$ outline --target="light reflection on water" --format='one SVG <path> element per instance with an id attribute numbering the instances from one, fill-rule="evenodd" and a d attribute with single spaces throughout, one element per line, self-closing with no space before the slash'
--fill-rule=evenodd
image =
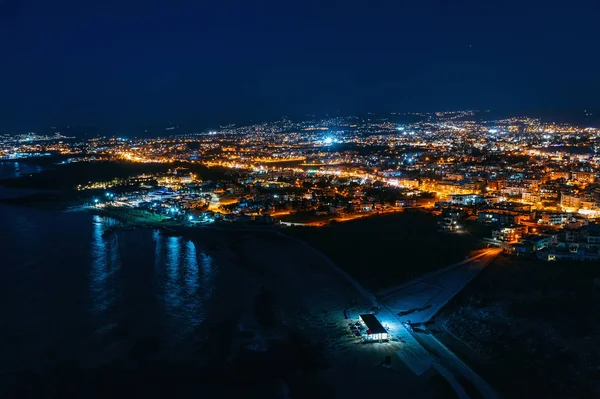
<path id="1" fill-rule="evenodd" d="M 91 376 L 103 367 L 126 367 L 143 370 L 149 361 L 161 362 L 170 356 L 191 361 L 197 360 L 198 343 L 207 339 L 206 330 L 212 331 L 212 324 L 218 321 L 217 317 L 230 311 L 227 303 L 215 300 L 216 294 L 229 298 L 239 292 L 234 285 L 222 284 L 227 275 L 220 272 L 221 263 L 206 254 L 189 239 L 169 237 L 144 229 L 118 231 L 102 236 L 106 230 L 116 223 L 114 219 L 77 212 L 61 212 L 0 206 L 0 234 L 2 251 L 0 259 L 0 293 L 11 300 L 0 301 L 0 313 L 4 316 L 0 331 L 0 397 L 16 397 L 4 394 L 6 372 L 39 370 L 48 381 L 71 377 L 63 374 L 60 367 L 78 367 Z"/>
<path id="2" fill-rule="evenodd" d="M 39 173 L 44 170 L 41 166 L 24 162 L 12 161 L 8 161 L 4 162 L 0 162 L 0 178 L 19 178 L 25 175 L 29 175 L 35 173 Z"/>
<path id="3" fill-rule="evenodd" d="M 168 317 L 178 318 L 180 309 L 183 301 L 183 287 L 179 284 L 178 277 L 181 265 L 181 251 L 179 239 L 175 237 L 168 237 L 166 244 L 166 258 L 164 264 L 164 266 L 167 272 L 164 285 L 165 289 L 164 296 L 164 301 L 166 312 Z M 163 264 L 162 259 L 158 258 L 155 260 Z"/>
<path id="4" fill-rule="evenodd" d="M 165 237 L 156 232 L 153 234 L 155 245 L 155 266 L 156 275 L 159 280 L 157 286 L 158 290 L 157 294 L 163 305 L 166 318 L 173 335 L 180 336 L 192 330 L 204 321 L 206 314 L 205 310 L 211 295 L 213 281 L 212 274 L 212 258 L 200 252 L 201 265 L 200 269 L 197 249 L 192 241 L 179 237 Z"/>
<path id="5" fill-rule="evenodd" d="M 92 245 L 92 262 L 90 272 L 90 283 L 91 305 L 92 313 L 101 314 L 109 310 L 116 300 L 117 292 L 114 279 L 112 278 L 121 266 L 119 256 L 119 243 L 117 234 L 112 234 L 107 237 L 102 236 L 105 229 L 105 219 L 97 215 L 93 217 L 94 223 Z"/>
<path id="6" fill-rule="evenodd" d="M 214 288 L 216 271 L 212 258 L 197 248 L 193 241 L 181 237 L 163 236 L 156 230 L 150 235 L 142 231 L 119 231 L 103 235 L 106 230 L 114 225 L 115 220 L 95 215 L 92 220 L 91 261 L 89 277 L 90 314 L 96 319 L 98 331 L 123 325 L 134 318 L 136 325 L 158 321 L 157 327 L 165 332 L 165 343 L 175 344 L 206 320 L 207 310 L 211 305 Z M 136 295 L 145 295 L 143 300 L 135 299 Z M 142 254 L 136 251 L 149 251 Z"/>

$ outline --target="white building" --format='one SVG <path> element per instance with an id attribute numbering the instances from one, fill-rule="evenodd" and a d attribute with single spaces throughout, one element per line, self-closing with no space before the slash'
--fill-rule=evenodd
<path id="1" fill-rule="evenodd" d="M 470 194 L 450 194 L 450 203 L 458 205 L 473 205 L 485 203 L 485 199 L 482 195 Z"/>
<path id="2" fill-rule="evenodd" d="M 380 340 L 388 340 L 388 332 L 381 324 L 373 314 L 360 314 L 359 317 L 361 323 L 366 327 L 367 331 L 366 338 L 373 341 Z"/>

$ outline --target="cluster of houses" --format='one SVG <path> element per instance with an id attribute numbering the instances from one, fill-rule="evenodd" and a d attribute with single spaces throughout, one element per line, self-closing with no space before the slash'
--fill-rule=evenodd
<path id="1" fill-rule="evenodd" d="M 310 190 L 304 193 L 300 194 L 287 193 L 283 194 L 271 193 L 262 193 L 248 194 L 241 196 L 237 202 L 225 208 L 233 212 L 241 214 L 254 214 L 284 211 L 294 212 L 295 211 L 309 211 L 316 215 L 342 215 L 350 213 L 365 212 L 374 212 L 388 208 L 375 198 L 368 198 L 364 200 L 356 199 L 346 199 L 336 193 L 325 190 Z"/>
<path id="2" fill-rule="evenodd" d="M 501 247 L 508 253 L 518 256 L 534 256 L 541 259 L 550 261 L 563 259 L 580 260 L 600 260 L 600 225 L 579 213 L 567 212 L 553 212 L 537 210 L 528 205 L 518 202 L 502 202 L 488 201 L 483 195 L 476 198 L 472 195 L 453 195 L 448 202 L 440 204 L 442 217 L 439 224 L 443 230 L 456 230 L 465 219 L 469 219 L 478 223 L 491 226 L 491 237 L 484 238 L 488 243 Z"/>

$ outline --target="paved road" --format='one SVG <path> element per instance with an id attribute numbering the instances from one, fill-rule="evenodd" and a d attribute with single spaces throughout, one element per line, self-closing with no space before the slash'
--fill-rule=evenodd
<path id="1" fill-rule="evenodd" d="M 409 321 L 413 323 L 424 323 L 428 321 L 486 267 L 502 250 L 494 248 L 487 250 L 465 262 L 453 265 L 440 271 L 429 274 L 398 287 L 392 291 L 388 290 L 384 295 L 379 297 L 379 303 L 384 305 L 402 321 Z"/>
<path id="2" fill-rule="evenodd" d="M 419 342 L 431 352 L 438 362 L 453 374 L 454 378 L 461 377 L 473 386 L 481 395 L 484 399 L 497 399 L 499 396 L 495 390 L 482 378 L 477 374 L 458 357 L 432 334 L 428 333 L 414 333 L 415 336 Z M 452 380 L 445 376 L 448 381 L 452 384 Z M 455 390 L 458 394 L 461 391 Z"/>
<path id="3" fill-rule="evenodd" d="M 382 324 L 388 328 L 391 334 L 401 342 L 400 348 L 396 354 L 401 361 L 416 375 L 420 375 L 431 368 L 434 364 L 434 360 L 426 349 L 420 344 L 406 327 L 399 321 L 397 317 L 385 307 L 381 307 L 377 317 Z M 340 268 L 323 253 L 299 239 L 279 233 L 281 235 L 306 247 L 307 250 L 312 251 L 319 255 L 330 267 L 351 283 L 354 287 L 373 307 L 379 305 L 374 295 L 367 290 L 356 280 Z"/>
<path id="4" fill-rule="evenodd" d="M 409 282 L 392 290 L 388 290 L 379 302 L 382 308 L 378 316 L 382 322 L 394 326 L 395 330 L 391 334 L 399 336 L 403 341 L 406 334 L 410 335 L 414 340 L 407 339 L 409 350 L 409 354 L 398 353 L 404 362 L 417 374 L 419 363 L 415 356 L 421 356 L 420 361 L 433 366 L 440 374 L 446 378 L 457 394 L 461 398 L 467 397 L 464 387 L 458 383 L 458 379 L 466 381 L 486 399 L 495 399 L 499 396 L 492 387 L 461 360 L 449 349 L 425 329 L 423 333 L 409 331 L 402 323 L 409 319 L 413 323 L 428 321 L 490 263 L 502 250 L 494 248 L 484 251 L 480 254 L 467 260 Z M 399 312 L 412 309 L 423 309 L 404 316 L 398 316 Z"/>
<path id="5" fill-rule="evenodd" d="M 469 397 L 466 393 L 464 383 L 460 383 L 458 380 L 468 381 L 479 393 L 484 399 L 497 399 L 498 395 L 494 389 L 450 350 L 425 329 L 425 333 L 417 333 L 410 331 L 406 327 L 395 314 L 383 305 L 377 316 L 384 326 L 391 327 L 390 334 L 402 342 L 401 348 L 396 354 L 403 363 L 416 375 L 420 375 L 432 367 L 447 380 L 459 398 L 463 399 Z"/>
<path id="6" fill-rule="evenodd" d="M 435 360 L 430 354 L 417 340 L 404 324 L 403 325 L 397 317 L 383 305 L 377 315 L 377 318 L 388 330 L 391 336 L 397 339 L 401 342 L 400 349 L 396 352 L 396 356 L 416 375 L 419 376 L 434 366 Z"/>
<path id="7" fill-rule="evenodd" d="M 398 316 L 398 309 L 405 310 L 407 306 L 411 309 L 417 307 L 431 306 L 413 314 L 420 313 L 419 320 L 429 320 L 453 297 L 502 251 L 496 248 L 487 250 L 476 256 L 420 278 L 388 291 L 380 301 L 353 278 L 342 270 L 324 254 L 304 242 L 293 237 L 287 237 L 304 245 L 310 250 L 317 252 L 335 270 L 345 278 L 371 303 L 381 306 L 376 318 L 387 328 L 391 336 L 402 342 L 396 356 L 416 375 L 420 375 L 433 367 L 447 379 L 459 398 L 463 399 L 468 397 L 463 386 L 458 381 L 459 377 L 470 382 L 484 398 L 495 399 L 499 396 L 488 384 L 431 334 L 418 334 L 411 331 L 402 323 L 407 318 Z M 412 316 L 411 321 L 416 322 L 416 317 Z"/>
<path id="8" fill-rule="evenodd" d="M 441 269 L 437 270 L 431 272 L 420 276 L 412 280 L 402 284 L 388 287 L 384 289 L 377 292 L 377 296 L 381 298 L 398 291 L 403 288 L 411 285 L 415 283 L 446 272 L 452 270 L 458 266 L 463 265 L 472 261 L 478 259 L 486 254 L 489 249 L 483 250 L 471 257 L 459 262 L 452 264 Z"/>

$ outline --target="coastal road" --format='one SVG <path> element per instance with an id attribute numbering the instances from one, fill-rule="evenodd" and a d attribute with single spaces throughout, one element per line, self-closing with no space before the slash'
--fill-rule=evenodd
<path id="1" fill-rule="evenodd" d="M 430 274 L 423 276 L 403 285 L 389 289 L 378 295 L 378 302 L 387 308 L 403 322 L 409 321 L 413 323 L 425 323 L 431 320 L 440 310 L 444 306 L 484 269 L 502 250 L 498 248 L 485 249 L 479 254 L 467 260 Z"/>

